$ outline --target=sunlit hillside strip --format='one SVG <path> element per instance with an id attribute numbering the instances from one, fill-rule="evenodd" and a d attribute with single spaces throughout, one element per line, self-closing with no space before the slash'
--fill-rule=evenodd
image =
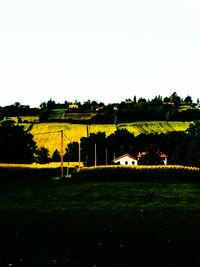
<path id="1" fill-rule="evenodd" d="M 39 169 L 46 168 L 44 169 L 49 168 L 58 168 L 62 165 L 61 164 L 60 162 L 50 162 L 52 163 L 43 164 L 39 164 L 35 163 L 31 164 L 12 164 L 4 163 L 0 163 L 0 167 L 10 168 L 14 167 L 23 168 L 37 168 Z M 79 162 L 65 162 L 63 163 L 64 167 L 67 167 L 72 168 L 77 167 L 79 166 Z M 80 167 L 83 167 L 83 163 L 81 161 L 80 163 Z"/>
<path id="2" fill-rule="evenodd" d="M 32 123 L 39 122 L 39 116 L 19 116 L 23 123 L 24 122 L 28 122 Z M 18 117 L 8 117 L 13 120 L 17 123 L 18 121 Z"/>
<path id="3" fill-rule="evenodd" d="M 79 142 L 82 137 L 87 137 L 87 134 L 101 132 L 105 132 L 107 136 L 115 132 L 116 128 L 115 124 L 98 124 L 86 125 L 82 124 L 60 123 L 40 123 L 38 124 L 33 124 L 31 131 L 38 146 L 39 147 L 43 147 L 48 148 L 51 156 L 57 148 L 59 152 L 61 148 L 61 138 L 60 131 L 63 130 L 64 132 L 64 146 L 66 147 L 69 142 L 74 141 Z M 143 122 L 125 123 L 118 125 L 118 129 L 126 129 L 132 133 L 136 136 L 139 134 L 143 133 L 147 134 L 152 133 L 165 133 L 173 131 L 185 131 L 189 126 L 190 122 L 178 122 L 151 121 L 147 122 Z M 25 129 L 29 129 L 26 126 L 31 124 L 24 124 Z"/>
<path id="4" fill-rule="evenodd" d="M 92 125 L 88 126 L 88 130 L 86 125 L 81 124 L 59 123 L 42 123 L 40 124 L 34 124 L 31 131 L 34 137 L 34 139 L 38 147 L 45 147 L 49 149 L 50 154 L 51 156 L 56 149 L 61 150 L 61 136 L 60 131 L 63 130 L 64 134 L 64 146 L 66 147 L 68 143 L 74 141 L 79 142 L 82 136 L 83 137 L 87 137 L 87 134 L 92 133 L 96 133 L 100 131 L 102 132 L 106 132 L 106 135 L 110 135 L 112 133 L 117 129 L 114 125 Z"/>
<path id="5" fill-rule="evenodd" d="M 122 128 L 128 129 L 127 130 L 135 135 L 138 135 L 142 133 L 147 133 L 145 134 L 152 133 L 165 133 L 173 131 L 185 131 L 189 126 L 190 122 L 170 121 L 172 122 L 160 121 L 146 121 L 144 122 L 136 122 L 132 123 L 120 124 L 119 126 L 120 130 Z"/>

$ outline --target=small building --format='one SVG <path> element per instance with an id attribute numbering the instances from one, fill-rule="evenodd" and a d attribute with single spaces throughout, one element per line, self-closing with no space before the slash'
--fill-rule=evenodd
<path id="1" fill-rule="evenodd" d="M 157 154 L 162 160 L 164 165 L 167 165 L 167 160 L 168 156 L 162 152 L 158 151 Z M 141 158 L 142 158 L 146 157 L 148 153 L 149 152 L 141 152 L 143 153 L 139 153 L 137 157 L 138 162 Z"/>
<path id="2" fill-rule="evenodd" d="M 124 165 L 137 165 L 138 162 L 136 157 L 133 156 L 127 153 L 119 157 L 114 159 L 113 161 L 115 164 Z"/>
<path id="3" fill-rule="evenodd" d="M 168 156 L 162 152 L 158 152 L 159 157 L 163 160 L 164 165 L 167 165 L 167 160 Z"/>
<path id="4" fill-rule="evenodd" d="M 73 109 L 78 109 L 79 108 L 78 104 L 69 104 L 69 107 L 68 108 L 72 110 Z"/>

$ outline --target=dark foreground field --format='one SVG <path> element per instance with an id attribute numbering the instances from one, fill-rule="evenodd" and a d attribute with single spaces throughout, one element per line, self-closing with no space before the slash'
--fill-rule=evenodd
<path id="1" fill-rule="evenodd" d="M 36 267 L 45 266 L 155 266 L 200 266 L 200 184 L 163 183 L 125 182 L 74 182 L 70 180 L 58 181 L 28 182 L 21 182 L 13 181 L 0 183 L 0 266 L 32 266 Z"/>

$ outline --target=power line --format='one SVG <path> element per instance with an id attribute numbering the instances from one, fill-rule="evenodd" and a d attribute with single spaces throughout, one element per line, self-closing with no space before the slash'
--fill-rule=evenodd
<path id="1" fill-rule="evenodd" d="M 63 156 L 64 152 L 64 148 L 63 137 L 64 137 L 70 141 L 72 142 L 72 140 L 65 135 L 63 130 L 59 130 L 57 131 L 47 132 L 37 133 L 33 135 L 42 135 L 49 134 L 60 133 L 61 135 L 61 178 L 65 177 L 64 176 L 64 166 L 63 162 L 64 164 Z M 68 172 L 70 170 L 67 170 L 67 174 Z"/>
<path id="2" fill-rule="evenodd" d="M 35 135 L 33 136 L 38 135 L 48 134 L 61 133 L 59 132 L 63 131 L 63 134 L 65 138 L 72 142 L 72 140 L 66 136 L 63 130 L 57 130 L 59 131 L 48 132 L 44 132 L 32 134 Z"/>
<path id="3" fill-rule="evenodd" d="M 65 138 L 72 142 L 72 140 L 66 136 L 64 132 L 63 133 Z"/>

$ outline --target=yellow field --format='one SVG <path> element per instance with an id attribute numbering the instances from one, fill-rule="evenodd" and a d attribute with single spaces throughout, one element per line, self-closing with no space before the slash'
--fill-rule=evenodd
<path id="1" fill-rule="evenodd" d="M 31 164 L 12 164 L 4 163 L 0 163 L 0 167 L 15 167 L 24 168 L 22 167 L 31 168 L 40 168 L 38 169 L 45 168 L 58 168 L 62 165 L 61 164 L 60 162 L 50 162 L 52 163 L 43 164 L 39 164 L 35 163 Z M 79 162 L 69 162 L 69 166 L 68 163 L 68 162 L 64 162 L 63 165 L 65 167 L 69 167 L 71 168 L 79 166 Z M 83 163 L 81 161 L 80 163 L 80 167 L 83 167 Z"/>
<path id="2" fill-rule="evenodd" d="M 184 131 L 190 126 L 188 125 L 192 122 L 184 122 L 176 121 L 172 122 L 160 121 L 146 121 L 144 122 L 137 122 L 131 123 L 121 124 L 119 128 L 122 129 L 126 129 L 130 132 L 134 134 L 136 136 L 142 133 L 165 133 L 173 131 Z"/>
<path id="3" fill-rule="evenodd" d="M 39 122 L 39 116 L 18 116 L 23 120 L 21 121 L 32 122 L 34 123 L 35 122 Z M 18 117 L 8 117 L 11 119 L 15 121 L 16 123 L 18 121 Z"/>
<path id="4" fill-rule="evenodd" d="M 85 125 L 80 124 L 60 123 L 41 123 L 39 124 L 34 124 L 32 129 L 31 132 L 33 134 L 35 142 L 37 143 L 38 147 L 45 147 L 49 149 L 50 155 L 52 155 L 55 150 L 56 149 L 61 150 L 61 135 L 60 131 L 63 130 L 64 134 L 64 146 L 65 148 L 69 142 L 75 141 L 79 142 L 82 136 L 83 137 L 87 137 L 87 126 Z M 92 125 L 88 126 L 89 133 L 106 132 L 106 135 L 109 135 L 114 132 L 116 128 L 115 127 L 114 125 Z"/>
<path id="5" fill-rule="evenodd" d="M 56 148 L 59 152 L 61 148 L 61 136 L 60 131 L 63 130 L 64 132 L 64 147 L 66 147 L 69 142 L 74 141 L 80 141 L 80 137 L 87 137 L 87 126 L 82 124 L 60 123 L 41 123 L 37 124 L 34 124 L 32 128 L 31 132 L 34 136 L 34 139 L 39 147 L 45 147 L 49 149 L 50 155 L 52 155 Z M 158 132 L 159 133 L 163 132 L 164 133 L 172 131 L 185 131 L 189 126 L 190 122 L 162 122 L 152 121 L 150 122 L 141 122 L 129 123 L 118 125 L 118 129 L 126 129 L 132 133 L 136 136 L 142 133 L 154 133 Z M 114 124 L 99 124 L 95 125 L 88 125 L 88 132 L 90 133 L 105 132 L 107 136 L 114 132 L 116 128 Z"/>

